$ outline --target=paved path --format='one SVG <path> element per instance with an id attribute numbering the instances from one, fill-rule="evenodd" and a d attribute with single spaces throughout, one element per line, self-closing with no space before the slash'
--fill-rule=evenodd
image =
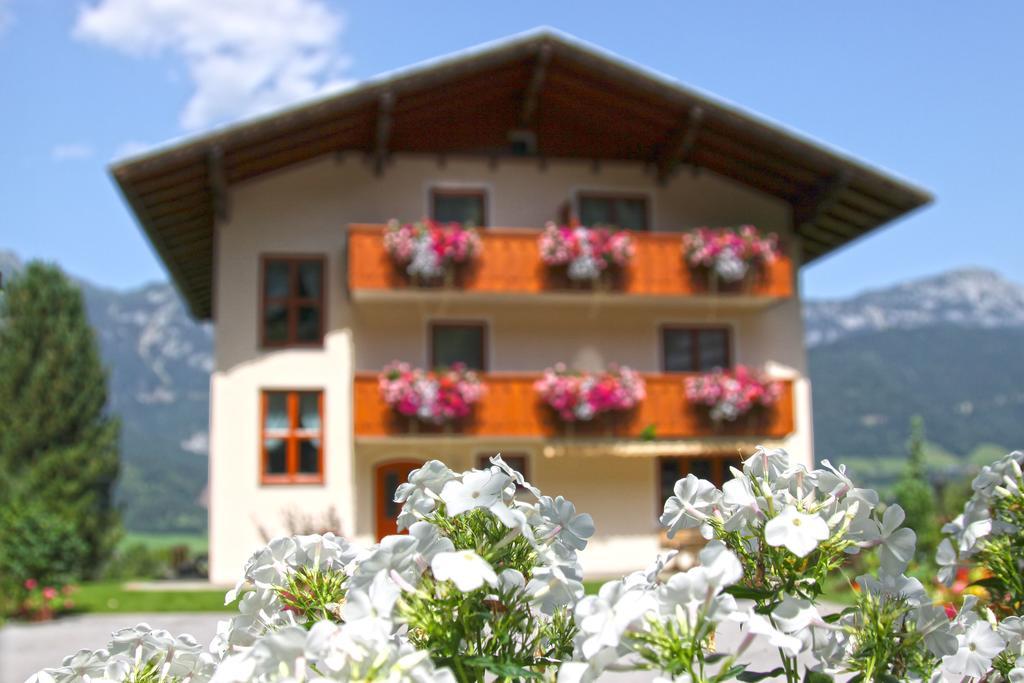
<path id="1" fill-rule="evenodd" d="M 219 613 L 103 614 L 74 616 L 40 624 L 12 624 L 0 629 L 0 683 L 22 683 L 32 674 L 42 668 L 59 665 L 64 656 L 83 648 L 96 649 L 105 647 L 112 631 L 142 622 L 147 623 L 156 628 L 163 628 L 175 634 L 188 633 L 194 636 L 201 642 L 210 642 L 215 633 L 217 622 L 227 616 Z M 753 669 L 760 671 L 771 670 L 779 664 L 776 651 L 766 646 L 755 643 L 744 659 L 753 664 Z M 730 649 L 739 643 L 738 625 L 725 624 L 718 634 L 719 648 Z M 602 678 L 609 683 L 645 683 L 653 679 L 653 673 L 610 674 Z"/>
<path id="2" fill-rule="evenodd" d="M 83 648 L 96 649 L 106 647 L 111 633 L 121 628 L 144 622 L 156 628 L 163 628 L 175 634 L 188 633 L 194 636 L 201 642 L 210 642 L 215 634 L 217 622 L 230 616 L 220 613 L 165 613 L 161 614 L 91 614 L 67 617 L 51 622 L 36 624 L 10 624 L 0 630 L 0 683 L 22 683 L 32 674 L 42 668 L 59 665 L 65 656 Z"/>

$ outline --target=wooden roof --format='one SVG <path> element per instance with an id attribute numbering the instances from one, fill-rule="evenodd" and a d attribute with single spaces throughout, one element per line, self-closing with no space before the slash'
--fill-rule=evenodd
<path id="1" fill-rule="evenodd" d="M 228 215 L 227 190 L 231 185 L 330 153 L 352 150 L 368 154 L 380 172 L 394 153 L 437 153 L 493 156 L 530 154 L 543 158 L 634 160 L 652 164 L 663 182 L 683 166 L 699 166 L 790 202 L 805 261 L 811 261 L 931 201 L 931 195 L 914 185 L 747 112 L 553 30 L 542 29 L 368 81 L 348 90 L 207 133 L 112 164 L 112 175 L 196 318 L 212 318 L 213 234 L 215 221 Z M 511 131 L 528 131 L 536 140 L 525 145 Z"/>

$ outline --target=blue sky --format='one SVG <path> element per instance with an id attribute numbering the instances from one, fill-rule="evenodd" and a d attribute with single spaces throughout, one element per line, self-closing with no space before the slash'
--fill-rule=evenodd
<path id="1" fill-rule="evenodd" d="M 1024 4 L 890 1 L 834 2 L 620 2 L 412 3 L 305 0 L 0 0 L 0 140 L 0 245 L 28 258 L 54 259 L 71 272 L 107 286 L 127 287 L 166 277 L 105 173 L 106 163 L 118 153 L 180 136 L 340 82 L 355 80 L 541 25 L 553 26 L 771 118 L 923 185 L 937 196 L 936 204 L 803 271 L 805 294 L 816 297 L 837 296 L 955 267 L 983 265 L 1018 280 L 1023 256 L 1024 128 L 1019 120 L 1024 106 Z"/>

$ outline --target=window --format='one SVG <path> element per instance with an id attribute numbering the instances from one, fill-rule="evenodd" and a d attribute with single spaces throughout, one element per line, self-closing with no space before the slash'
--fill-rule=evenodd
<path id="1" fill-rule="evenodd" d="M 324 260 L 323 256 L 305 257 L 275 257 L 263 257 L 262 264 L 262 315 L 261 334 L 263 347 L 316 346 L 322 345 L 324 321 Z"/>
<path id="2" fill-rule="evenodd" d="M 709 481 L 719 488 L 732 477 L 729 466 L 740 468 L 742 461 L 739 455 L 730 455 L 722 454 L 694 457 L 687 456 L 671 457 L 663 457 L 659 459 L 659 514 L 665 502 L 673 493 L 673 489 L 676 482 L 690 474 Z"/>
<path id="3" fill-rule="evenodd" d="M 262 418 L 261 441 L 262 461 L 261 478 L 264 483 L 323 483 L 323 395 L 321 391 L 263 391 L 262 396 Z"/>
<path id="4" fill-rule="evenodd" d="M 730 332 L 728 328 L 694 327 L 662 327 L 663 372 L 704 372 L 719 368 L 729 368 L 731 364 L 730 343 Z"/>
<path id="5" fill-rule="evenodd" d="M 590 227 L 600 225 L 608 225 L 630 230 L 648 230 L 648 214 L 646 198 L 641 196 L 626 196 L 603 194 L 582 194 L 578 196 L 579 219 L 582 225 Z"/>
<path id="6" fill-rule="evenodd" d="M 476 189 L 442 189 L 434 188 L 431 193 L 431 216 L 433 220 L 443 223 L 457 222 L 462 224 L 483 227 L 487 225 L 486 201 L 486 194 L 484 190 Z"/>
<path id="7" fill-rule="evenodd" d="M 522 474 L 525 480 L 529 481 L 528 462 L 528 458 L 526 454 L 522 453 L 508 453 L 502 452 L 501 456 L 505 463 L 515 470 Z M 491 466 L 490 459 L 492 453 L 486 453 L 477 455 L 477 469 L 485 469 Z"/>
<path id="8" fill-rule="evenodd" d="M 481 371 L 486 370 L 486 355 L 485 351 L 486 335 L 486 327 L 484 323 L 435 323 L 430 324 L 430 342 L 429 359 L 431 368 L 449 367 L 457 362 L 464 363 L 468 368 Z"/>

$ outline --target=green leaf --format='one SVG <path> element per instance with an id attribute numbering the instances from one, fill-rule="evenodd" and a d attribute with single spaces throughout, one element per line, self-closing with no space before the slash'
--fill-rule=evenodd
<path id="1" fill-rule="evenodd" d="M 1005 583 L 1000 579 L 998 577 L 992 576 L 975 581 L 970 585 L 998 591 L 1005 590 Z"/>
<path id="2" fill-rule="evenodd" d="M 804 679 L 804 683 L 832 683 L 834 678 L 824 673 L 807 670 Z"/>
<path id="3" fill-rule="evenodd" d="M 758 601 L 772 597 L 772 593 L 770 593 L 766 590 L 762 589 L 756 589 L 739 585 L 735 585 L 727 587 L 724 592 L 738 599 L 746 599 Z"/>
<path id="4" fill-rule="evenodd" d="M 781 667 L 780 667 L 768 672 L 761 672 L 745 671 L 735 676 L 735 679 L 749 683 L 764 680 L 764 679 L 777 677 L 785 674 L 785 670 Z"/>

